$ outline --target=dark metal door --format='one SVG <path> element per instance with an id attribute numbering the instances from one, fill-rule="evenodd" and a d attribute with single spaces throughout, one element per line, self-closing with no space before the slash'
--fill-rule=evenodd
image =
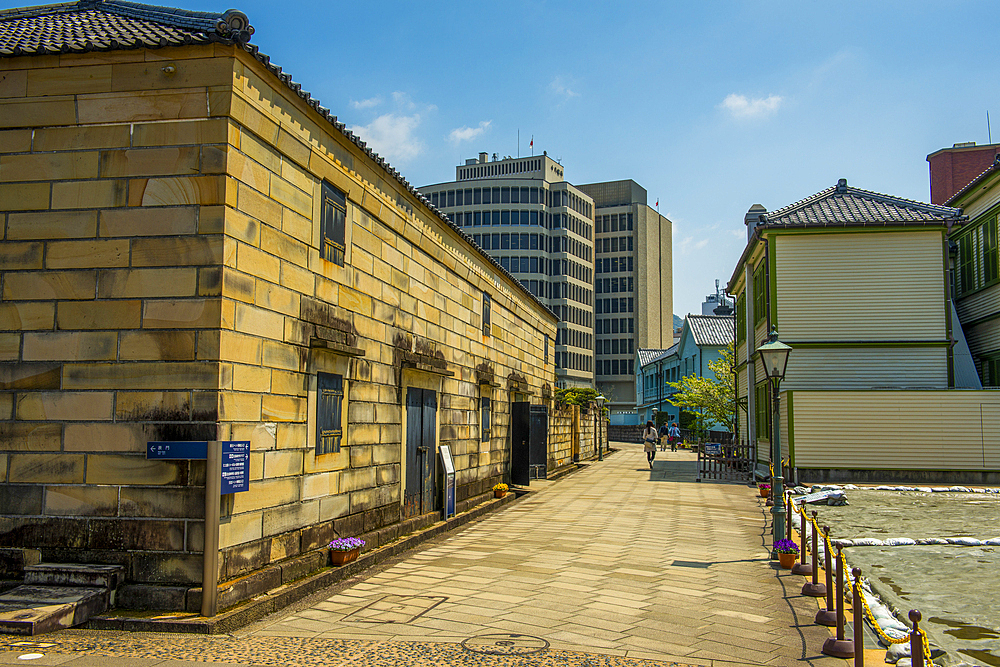
<path id="1" fill-rule="evenodd" d="M 530 433 L 530 404 L 526 402 L 516 402 L 511 404 L 511 480 L 513 484 L 527 486 L 530 479 L 530 453 L 529 449 Z"/>
<path id="2" fill-rule="evenodd" d="M 403 502 L 403 511 L 404 517 L 421 515 L 435 510 L 437 498 L 436 431 L 436 392 L 429 390 L 410 387 L 407 392 L 406 414 L 407 426 L 406 449 L 406 477 Z"/>
<path id="3" fill-rule="evenodd" d="M 536 477 L 543 478 L 547 469 L 547 442 L 548 418 L 546 405 L 530 405 L 530 412 L 529 466 L 541 466 Z"/>

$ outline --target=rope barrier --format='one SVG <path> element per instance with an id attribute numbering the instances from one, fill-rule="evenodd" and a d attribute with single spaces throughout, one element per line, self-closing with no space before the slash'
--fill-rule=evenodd
<path id="1" fill-rule="evenodd" d="M 871 627 L 875 630 L 879 637 L 886 645 L 901 644 L 911 641 L 912 635 L 912 630 L 901 637 L 893 637 L 887 634 L 881 627 L 870 608 L 866 599 L 862 593 L 860 597 L 860 603 L 865 617 Z M 822 532 L 816 518 L 807 515 L 807 519 L 818 534 L 823 536 L 824 546 L 830 554 L 834 553 L 834 547 L 828 535 Z M 927 633 L 921 630 L 921 639 L 923 644 L 925 667 L 935 667 L 932 661 Z M 839 555 L 841 566 L 844 572 L 849 572 L 846 557 L 842 550 Z M 798 510 L 793 503 L 792 507 L 800 514 L 804 512 L 804 507 Z M 843 595 L 843 591 L 838 591 L 838 594 Z M 866 583 L 863 577 L 860 582 Z"/>

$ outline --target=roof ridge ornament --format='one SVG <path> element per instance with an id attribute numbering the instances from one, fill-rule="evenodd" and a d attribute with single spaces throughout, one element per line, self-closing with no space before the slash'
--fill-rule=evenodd
<path id="1" fill-rule="evenodd" d="M 240 44 L 246 44 L 250 39 L 254 32 L 254 28 L 249 24 L 249 20 L 246 14 L 235 9 L 228 9 L 221 17 L 216 24 L 216 30 L 219 34 L 232 40 Z"/>
<path id="2" fill-rule="evenodd" d="M 846 178 L 842 178 L 838 180 L 836 188 L 836 192 L 841 193 L 846 193 L 848 187 Z"/>

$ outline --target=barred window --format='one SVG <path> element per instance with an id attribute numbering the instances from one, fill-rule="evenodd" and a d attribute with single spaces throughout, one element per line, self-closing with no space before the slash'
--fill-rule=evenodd
<path id="1" fill-rule="evenodd" d="M 340 451 L 343 432 L 343 376 L 340 375 L 318 372 L 316 414 L 317 431 L 316 440 L 316 455 Z"/>
<path id="2" fill-rule="evenodd" d="M 334 263 L 343 266 L 345 261 L 346 198 L 344 193 L 325 182 L 322 186 L 321 235 L 321 255 L 323 259 Z"/>

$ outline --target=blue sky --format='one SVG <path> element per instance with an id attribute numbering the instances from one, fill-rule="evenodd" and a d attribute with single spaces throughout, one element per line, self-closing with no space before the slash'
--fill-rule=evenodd
<path id="1" fill-rule="evenodd" d="M 575 183 L 632 178 L 648 190 L 650 202 L 673 221 L 674 313 L 697 312 L 718 277 L 725 285 L 746 242 L 743 214 L 755 202 L 775 210 L 846 178 L 851 185 L 928 202 L 927 154 L 960 141 L 987 142 L 986 110 L 990 110 L 1000 137 L 1000 88 L 996 84 L 995 2 L 846 1 L 834 2 L 585 2 L 291 2 L 175 0 L 182 8 L 220 12 L 233 5 L 247 13 L 256 31 L 252 41 L 372 145 L 417 186 L 453 179 L 454 167 L 481 151 L 515 156 L 528 154 L 528 140 L 563 163 L 567 179 Z M 0 8 L 28 4 L 0 0 Z"/>

